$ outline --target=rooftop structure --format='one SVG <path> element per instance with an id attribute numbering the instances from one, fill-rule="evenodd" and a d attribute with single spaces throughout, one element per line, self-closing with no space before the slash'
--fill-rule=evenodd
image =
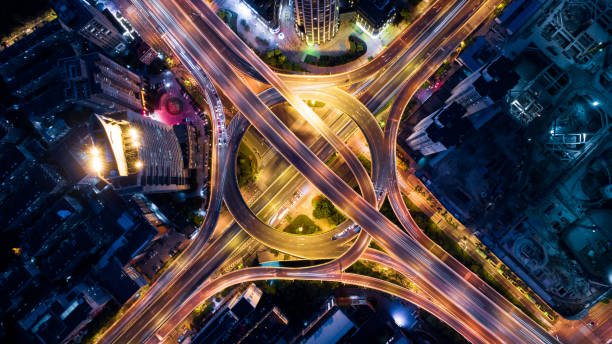
<path id="1" fill-rule="evenodd" d="M 104 115 L 92 115 L 90 122 L 90 131 L 95 147 L 91 150 L 92 167 L 95 171 L 121 193 L 134 193 L 169 192 L 188 189 L 189 185 L 179 142 L 171 126 L 150 119 L 130 111 L 123 111 Z"/>
<path id="2" fill-rule="evenodd" d="M 244 344 L 267 343 L 275 342 L 281 334 L 284 328 L 289 323 L 289 319 L 284 315 L 278 307 L 274 307 L 246 333 L 241 340 Z"/>
<path id="3" fill-rule="evenodd" d="M 23 329 L 28 330 L 33 333 L 38 340 L 44 344 L 53 344 L 67 342 L 77 334 L 104 306 L 109 299 L 108 295 L 98 286 L 91 286 L 80 284 L 65 294 L 50 297 L 36 307 L 26 316 L 19 323 Z"/>
<path id="4" fill-rule="evenodd" d="M 609 1 L 604 0 L 582 1 L 564 0 L 558 2 L 557 6 L 553 8 L 552 13 L 543 18 L 543 22 L 539 23 L 541 36 L 551 44 L 555 52 L 560 52 L 563 56 L 586 69 L 596 68 L 598 64 L 593 64 L 593 60 L 610 42 L 610 31 L 612 27 L 612 14 Z"/>
<path id="5" fill-rule="evenodd" d="M 263 22 L 272 32 L 278 32 L 280 29 L 279 14 L 281 0 L 245 0 L 244 3 L 252 9 L 253 13 L 257 15 L 259 20 Z"/>
<path id="6" fill-rule="evenodd" d="M 454 102 L 433 113 L 419 122 L 414 128 L 414 132 L 406 140 L 409 145 L 414 151 L 418 151 L 423 155 L 429 155 L 443 151 L 459 143 L 465 136 L 470 134 L 474 129 L 470 121 L 462 116 L 466 110 L 459 104 Z"/>
<path id="7" fill-rule="evenodd" d="M 100 53 L 95 53 L 61 60 L 61 70 L 65 85 L 63 92 L 66 99 L 74 103 L 88 107 L 100 112 L 105 112 L 123 110 L 131 110 L 139 113 L 142 109 L 141 94 L 142 81 L 139 76 Z"/>
<path id="8" fill-rule="evenodd" d="M 260 300 L 263 293 L 255 284 L 250 284 L 240 297 L 234 300 L 229 306 L 232 313 L 239 319 L 243 318 L 256 308 Z"/>
<path id="9" fill-rule="evenodd" d="M 358 2 L 356 6 L 356 23 L 372 36 L 376 36 L 385 29 L 386 26 L 390 24 L 394 20 L 396 12 L 395 6 L 394 6 L 392 1 L 388 0 L 364 0 Z"/>
<path id="10" fill-rule="evenodd" d="M 138 57 L 140 61 L 146 65 L 149 65 L 157 58 L 158 54 L 153 48 L 143 41 L 139 46 L 137 50 Z"/>
<path id="11" fill-rule="evenodd" d="M 125 47 L 125 40 L 122 34 L 104 14 L 85 1 L 79 0 L 53 0 L 52 5 L 61 21 L 80 35 L 102 49 L 109 51 L 122 51 Z"/>
<path id="12" fill-rule="evenodd" d="M 73 44 L 72 33 L 57 19 L 46 24 L 0 52 L 0 75 L 6 83 L 12 95 L 16 96 L 26 115 L 31 116 L 43 117 L 48 114 L 52 115 L 62 110 L 67 105 L 62 93 L 62 84 L 59 68 L 54 68 L 61 59 L 74 56 L 78 53 Z"/>
<path id="13" fill-rule="evenodd" d="M 517 32 L 537 11 L 544 3 L 542 0 L 517 0 L 511 2 L 501 15 L 494 20 L 505 27 L 507 33 L 511 35 Z"/>
<path id="14" fill-rule="evenodd" d="M 520 76 L 513 70 L 513 63 L 507 57 L 501 56 L 492 62 L 484 66 L 469 76 L 453 89 L 451 96 L 447 99 L 447 103 L 456 102 L 462 105 L 466 110 L 466 116 L 488 108 L 504 98 L 510 89 L 515 86 Z"/>

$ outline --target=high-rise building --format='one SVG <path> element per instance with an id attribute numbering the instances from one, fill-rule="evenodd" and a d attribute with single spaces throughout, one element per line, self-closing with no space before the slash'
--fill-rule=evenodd
<path id="1" fill-rule="evenodd" d="M 500 56 L 492 62 L 483 66 L 463 80 L 453 88 L 443 107 L 435 111 L 423 119 L 413 128 L 413 132 L 406 141 L 413 151 L 418 151 L 423 155 L 429 155 L 443 151 L 461 142 L 464 137 L 468 136 L 481 127 L 501 109 L 497 105 L 517 83 L 519 78 L 513 67 L 513 62 L 504 56 Z"/>
<path id="2" fill-rule="evenodd" d="M 337 33 L 339 26 L 339 4 L 338 0 L 295 0 L 294 4 L 295 22 L 297 32 L 299 36 L 309 44 L 322 44 L 332 39 Z"/>
<path id="3" fill-rule="evenodd" d="M 412 150 L 417 151 L 425 156 L 444 151 L 460 142 L 464 136 L 471 134 L 474 129 L 469 120 L 462 115 L 465 113 L 465 108 L 454 102 L 436 111 L 422 120 L 413 128 L 413 132 L 406 141 Z"/>
<path id="4" fill-rule="evenodd" d="M 62 77 L 65 83 L 64 92 L 64 97 L 71 102 L 91 108 L 99 112 L 107 112 L 123 110 L 131 110 L 137 112 L 142 111 L 141 91 L 142 81 L 139 76 L 100 53 L 87 54 L 89 55 L 78 56 L 62 60 L 60 66 L 62 70 Z"/>
<path id="5" fill-rule="evenodd" d="M 483 66 L 464 80 L 453 89 L 446 103 L 457 102 L 463 106 L 466 110 L 466 115 L 472 114 L 487 108 L 504 98 L 509 91 L 516 85 L 519 79 L 519 75 L 514 70 L 514 65 L 512 61 L 504 56 L 500 56 L 492 62 Z"/>
<path id="6" fill-rule="evenodd" d="M 388 25 L 392 23 L 395 17 L 396 10 L 392 1 L 388 0 L 369 0 L 367 1 L 359 1 L 355 7 L 356 11 L 356 22 L 360 27 L 366 31 L 372 36 L 378 36 Z"/>
<path id="7" fill-rule="evenodd" d="M 107 18 L 109 12 L 105 14 L 92 6 L 84 0 L 53 0 L 52 5 L 55 11 L 62 22 L 76 32 L 97 46 L 108 51 L 122 51 L 125 47 L 125 39 L 117 27 L 113 24 L 114 18 Z"/>
<path id="8" fill-rule="evenodd" d="M 179 142 L 171 126 L 148 118 L 129 110 L 101 115 L 93 114 L 90 120 L 89 129 L 94 145 L 91 152 L 91 168 L 97 172 L 99 176 L 109 183 L 120 193 L 141 193 L 172 192 L 190 188 Z"/>
<path id="9" fill-rule="evenodd" d="M 256 309 L 263 294 L 262 290 L 252 283 L 239 298 L 235 296 L 222 308 L 217 310 L 214 315 L 194 338 L 192 343 L 197 344 L 211 344 L 232 342 L 233 343 L 238 341 L 231 341 L 232 329 L 238 324 L 246 319 Z"/>

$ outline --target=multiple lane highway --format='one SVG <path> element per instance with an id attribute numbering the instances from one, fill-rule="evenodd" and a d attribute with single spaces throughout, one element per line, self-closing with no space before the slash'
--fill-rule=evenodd
<path id="1" fill-rule="evenodd" d="M 362 256 L 376 259 L 407 275 L 436 302 L 414 301 L 419 305 L 443 319 L 473 342 L 514 342 L 553 343 L 554 339 L 514 308 L 499 305 L 498 301 L 472 284 L 473 276 L 461 274 L 461 270 L 448 265 L 419 241 L 421 231 L 400 205 L 393 204 L 396 212 L 404 217 L 402 223 L 415 240 L 379 213 L 375 189 L 389 189 L 392 203 L 397 203 L 395 168 L 395 135 L 405 99 L 411 97 L 414 88 L 435 70 L 435 66 L 493 10 L 496 1 L 438 1 L 397 40 L 371 62 L 354 71 L 330 76 L 277 75 L 261 62 L 237 36 L 223 24 L 206 3 L 199 1 L 148 1 L 132 0 L 132 4 L 156 29 L 161 38 L 201 84 L 206 85 L 206 74 L 239 110 L 248 121 L 310 182 L 364 229 L 351 247 L 337 259 L 316 267 L 297 269 L 269 268 L 249 268 L 230 273 L 192 289 L 184 283 L 166 284 L 186 287 L 177 291 L 169 289 L 161 296 L 184 292 L 177 302 L 150 302 L 157 305 L 170 307 L 165 313 L 170 317 L 154 318 L 142 325 L 157 332 L 147 340 L 154 342 L 164 338 L 175 325 L 206 297 L 226 286 L 246 281 L 270 278 L 296 278 L 340 280 L 381 290 L 408 298 L 414 298 L 393 284 L 340 272 Z M 365 195 L 365 200 L 333 172 L 276 117 L 269 107 L 274 102 L 289 101 L 347 161 Z M 374 171 L 373 182 L 341 138 L 302 102 L 301 97 L 327 98 L 326 102 L 351 116 L 364 133 L 373 152 Z M 238 56 L 249 65 L 256 74 L 274 86 L 274 90 L 259 96 L 253 92 L 225 58 L 229 53 Z M 378 125 L 371 115 L 401 89 L 399 103 L 392 109 L 383 140 Z M 129 321 L 116 330 L 107 332 L 103 342 L 122 342 L 121 339 L 144 338 L 128 335 L 131 330 L 141 332 L 143 328 Z M 337 89 L 332 92 L 320 91 L 323 86 L 345 85 L 374 77 L 359 90 L 359 100 Z M 237 145 L 234 141 L 234 131 L 243 133 L 247 125 L 246 121 L 232 127 L 232 141 L 227 148 L 218 149 L 224 156 L 221 163 L 226 163 Z M 232 250 L 226 239 L 240 240 L 241 230 L 234 224 L 217 239 L 225 250 Z M 391 254 L 385 260 L 366 251 L 370 234 Z M 265 244 L 267 233 L 282 233 L 268 227 L 261 236 L 251 233 Z M 255 215 L 249 210 L 247 215 L 233 214 L 241 221 Z M 210 236 L 204 229 L 197 239 L 207 242 Z M 326 257 L 337 257 L 339 244 L 331 245 L 321 241 L 322 245 L 335 246 L 335 252 Z M 192 259 L 214 269 L 209 259 Z M 235 193 L 225 191 L 226 202 L 234 204 L 240 200 L 227 200 Z M 209 223 L 216 222 L 218 214 L 208 212 Z M 228 181 L 218 177 L 221 186 Z M 221 197 L 215 193 L 215 206 Z M 205 248 L 199 256 L 207 256 Z M 247 223 L 241 223 L 246 229 L 250 227 Z M 216 245 L 214 240 L 207 249 Z"/>

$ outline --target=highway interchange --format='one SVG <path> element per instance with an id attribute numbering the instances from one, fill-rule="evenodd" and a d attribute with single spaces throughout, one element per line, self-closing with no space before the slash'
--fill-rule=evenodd
<path id="1" fill-rule="evenodd" d="M 101 343 L 144 342 L 156 343 L 164 339 L 191 310 L 212 295 L 228 286 L 248 281 L 277 278 L 341 281 L 377 289 L 405 298 L 441 318 L 472 342 L 553 343 L 555 339 L 426 237 L 411 218 L 399 193 L 395 163 L 395 145 L 399 120 L 406 105 L 416 90 L 457 46 L 493 11 L 499 1 L 438 1 L 386 49 L 370 62 L 354 70 L 332 75 L 305 75 L 277 74 L 268 67 L 216 16 L 207 3 L 198 0 L 164 1 L 125 0 L 122 5 L 132 9 L 129 17 L 136 26 L 163 42 L 181 61 L 204 90 L 212 117 L 214 141 L 210 200 L 205 221 L 194 241 L 178 260 L 124 316 L 105 333 Z M 307 180 L 364 229 L 355 240 L 331 240 L 331 236 L 345 228 L 349 222 L 327 233 L 311 237 L 289 235 L 271 228 L 261 220 L 261 212 L 272 210 L 277 202 L 268 202 L 289 185 L 294 190 Z M 249 124 L 258 130 L 290 164 L 264 194 L 249 207 L 242 198 L 234 176 L 237 146 Z M 303 258 L 334 258 L 327 263 L 313 267 L 296 269 L 260 267 L 241 269 L 210 280 L 212 274 L 241 242 L 248 238 L 247 233 L 268 246 Z M 359 259 L 367 259 L 389 266 L 410 278 L 429 297 L 415 296 L 414 292 L 390 283 L 341 272 Z M 307 148 L 276 116 L 269 108 L 287 100 L 323 137 Z M 343 142 L 360 128 L 372 150 L 373 174 L 371 179 L 355 155 Z M 337 150 L 357 180 L 365 198 L 355 192 L 324 163 Z M 303 102 L 304 98 L 322 100 L 352 119 L 327 124 Z M 397 227 L 377 211 L 386 191 L 404 229 Z M 243 115 L 236 116 L 227 128 L 215 85 Z M 223 197 L 236 221 L 213 236 Z M 396 95 L 383 135 L 373 115 Z M 258 95 L 252 92 L 243 79 L 249 74 L 274 86 Z M 390 255 L 385 255 L 367 250 L 371 235 Z M 358 82 L 358 86 L 351 95 L 338 89 Z"/>

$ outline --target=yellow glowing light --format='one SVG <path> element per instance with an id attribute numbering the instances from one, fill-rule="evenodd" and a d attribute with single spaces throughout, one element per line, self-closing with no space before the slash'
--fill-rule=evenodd
<path id="1" fill-rule="evenodd" d="M 138 133 L 134 128 L 130 128 L 129 131 L 130 136 L 132 136 L 134 138 L 138 137 Z"/>
<path id="2" fill-rule="evenodd" d="M 92 147 L 90 153 L 93 156 L 99 156 L 99 151 L 96 147 Z"/>
<path id="3" fill-rule="evenodd" d="M 102 163 L 99 157 L 95 156 L 91 159 L 92 168 L 95 172 L 99 174 L 101 172 L 102 168 Z"/>
<path id="4" fill-rule="evenodd" d="M 141 168 L 143 167 L 143 163 L 141 161 L 137 161 L 135 164 L 136 167 L 140 169 Z"/>

